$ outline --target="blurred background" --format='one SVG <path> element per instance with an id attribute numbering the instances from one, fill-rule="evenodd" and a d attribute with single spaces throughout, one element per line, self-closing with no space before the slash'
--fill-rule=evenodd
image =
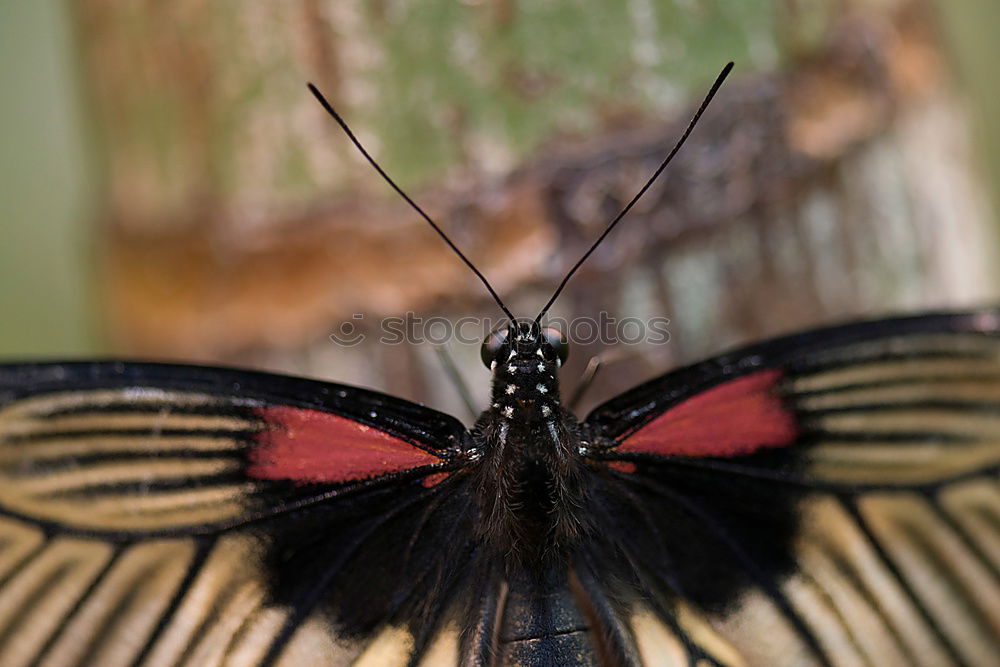
<path id="1" fill-rule="evenodd" d="M 571 391 L 592 355 L 607 361 L 584 405 L 589 405 L 668 368 L 749 340 L 860 316 L 997 302 L 999 292 L 997 211 L 1000 168 L 1000 84 L 994 71 L 1000 4 L 968 0 L 597 0 L 588 3 L 503 0 L 297 0 L 281 3 L 219 1 L 0 1 L 0 358 L 134 357 L 233 364 L 363 384 L 462 413 L 459 396 L 433 344 L 380 344 L 380 321 L 387 316 L 494 317 L 497 310 L 472 275 L 367 167 L 305 89 L 306 80 L 321 87 L 383 165 L 452 235 L 517 313 L 533 316 L 560 278 L 664 156 L 724 62 L 737 61 L 729 82 L 672 167 L 586 266 L 552 313 L 560 317 L 669 318 L 670 343 L 618 345 L 595 341 L 577 345 L 563 379 Z M 444 344 L 478 402 L 484 402 L 488 383 L 475 342 Z M 358 346 L 337 345 L 329 336 L 348 330 L 367 336 Z"/>

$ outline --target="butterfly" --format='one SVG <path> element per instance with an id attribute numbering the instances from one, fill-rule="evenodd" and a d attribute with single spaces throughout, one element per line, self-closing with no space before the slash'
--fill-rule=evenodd
<path id="1" fill-rule="evenodd" d="M 234 369 L 116 361 L 0 365 L 0 662 L 5 665 L 587 665 L 996 665 L 1000 646 L 1000 309 L 912 316 L 838 326 L 767 341 L 668 373 L 613 398 L 579 421 L 559 400 L 558 373 L 569 343 L 541 320 L 585 254 L 536 319 L 516 319 L 476 270 L 509 319 L 483 342 L 482 359 L 493 375 L 491 403 L 470 429 L 447 414 L 382 393 L 339 384 Z M 729 70 L 727 66 L 703 104 L 702 111 Z"/>

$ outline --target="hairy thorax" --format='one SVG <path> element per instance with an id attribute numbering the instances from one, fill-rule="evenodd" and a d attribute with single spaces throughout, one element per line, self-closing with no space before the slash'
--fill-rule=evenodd
<path id="1" fill-rule="evenodd" d="M 579 429 L 576 419 L 559 404 L 556 365 L 523 355 L 519 358 L 512 357 L 500 368 L 494 368 L 493 404 L 479 419 L 474 430 L 475 445 L 480 456 L 473 480 L 478 509 L 480 538 L 509 563 L 530 564 L 563 555 L 583 532 L 581 508 L 585 503 Z"/>

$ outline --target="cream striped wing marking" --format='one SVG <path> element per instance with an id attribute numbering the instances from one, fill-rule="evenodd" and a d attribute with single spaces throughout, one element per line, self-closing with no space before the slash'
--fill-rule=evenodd
<path id="1" fill-rule="evenodd" d="M 794 417 L 796 436 L 788 446 L 743 447 L 748 438 L 783 432 L 785 427 L 762 429 L 756 424 L 725 445 L 734 454 L 697 456 L 692 450 L 655 456 L 625 449 L 621 457 L 637 468 L 633 473 L 617 473 L 620 482 L 647 500 L 684 508 L 669 528 L 683 536 L 684 515 L 694 517 L 713 535 L 725 535 L 715 543 L 721 568 L 714 579 L 724 580 L 735 567 L 747 573 L 732 596 L 693 582 L 688 592 L 702 599 L 707 618 L 747 665 L 1000 665 L 1000 313 L 985 312 L 891 320 L 808 333 L 767 343 L 678 372 L 600 407 L 589 419 L 612 422 L 632 405 L 648 411 L 631 430 L 606 429 L 623 442 L 665 413 L 648 400 L 660 390 L 672 407 L 696 394 L 699 381 L 712 388 L 722 379 L 775 377 L 771 395 Z M 646 434 L 636 442 L 666 450 L 672 445 Z M 678 401 L 656 385 L 682 388 Z M 787 557 L 772 546 L 787 539 Z M 667 550 L 664 561 L 687 556 Z M 725 500 L 735 487 L 741 489 L 732 502 Z M 734 410 L 746 403 L 742 396 L 732 403 Z"/>
<path id="2" fill-rule="evenodd" d="M 220 411 L 218 399 L 207 395 L 148 388 L 127 388 L 53 393 L 19 400 L 0 409 L 0 434 L 4 442 L 0 454 L 0 506 L 11 513 L 73 529 L 100 531 L 156 532 L 238 521 L 248 513 L 257 484 L 244 475 L 246 446 L 265 427 L 253 414 L 254 402 L 233 400 L 227 407 L 245 409 Z"/>
<path id="3" fill-rule="evenodd" d="M 275 602 L 266 563 L 270 529 L 257 530 L 258 525 L 328 501 L 368 493 L 385 479 L 411 482 L 421 490 L 420 477 L 447 468 L 450 440 L 435 441 L 430 432 L 458 437 L 462 427 L 437 414 L 379 394 L 308 381 L 232 371 L 138 364 L 48 364 L 0 367 L 0 665 L 167 665 L 258 664 L 278 659 L 279 664 L 341 664 L 364 652 L 366 645 L 339 637 L 328 617 L 315 610 Z M 385 415 L 402 425 L 391 434 L 356 421 L 361 411 Z M 317 448 L 343 448 L 342 467 L 316 471 Z M 281 396 L 311 398 L 316 410 L 280 403 Z M 328 428 L 351 439 L 325 441 L 316 434 Z M 298 457 L 301 470 L 277 460 L 284 456 Z"/>

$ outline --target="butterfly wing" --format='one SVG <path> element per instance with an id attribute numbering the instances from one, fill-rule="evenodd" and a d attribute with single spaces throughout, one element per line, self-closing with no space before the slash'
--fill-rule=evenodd
<path id="1" fill-rule="evenodd" d="M 452 418 L 402 400 L 359 389 L 306 380 L 221 369 L 128 363 L 21 364 L 0 367 L 0 655 L 2 664 L 260 664 L 335 664 L 366 655 L 380 665 L 388 653 L 403 658 L 418 639 L 420 623 L 385 625 L 397 617 L 434 619 L 442 610 L 414 608 L 432 587 L 448 586 L 448 561 L 437 556 L 441 543 L 463 544 L 471 529 L 463 508 L 445 501 L 449 473 L 459 467 L 465 428 Z"/>
<path id="2" fill-rule="evenodd" d="M 804 664 L 995 665 L 1000 648 L 1000 312 L 991 310 L 888 320 L 831 328 L 771 341 L 674 372 L 633 389 L 594 410 L 586 421 L 599 490 L 595 509 L 602 524 L 617 527 L 595 558 L 630 561 L 636 586 L 650 595 L 630 612 L 636 640 L 669 646 L 692 663 L 705 658 L 721 664 Z"/>
<path id="3" fill-rule="evenodd" d="M 435 665 L 488 656 L 529 663 L 547 654 L 650 664 L 838 664 L 855 661 L 883 664 L 991 664 L 996 649 L 998 544 L 997 438 L 998 314 L 983 312 L 897 320 L 821 331 L 768 343 L 664 376 L 597 409 L 585 423 L 594 470 L 591 509 L 602 529 L 593 544 L 575 555 L 568 571 L 526 581 L 477 568 L 472 521 L 460 475 L 463 427 L 448 417 L 390 397 L 345 387 L 251 373 L 141 364 L 57 364 L 4 367 L 0 372 L 0 649 L 5 664 L 116 664 L 407 663 L 416 652 Z M 458 588 L 474 593 L 459 605 L 440 608 Z"/>

